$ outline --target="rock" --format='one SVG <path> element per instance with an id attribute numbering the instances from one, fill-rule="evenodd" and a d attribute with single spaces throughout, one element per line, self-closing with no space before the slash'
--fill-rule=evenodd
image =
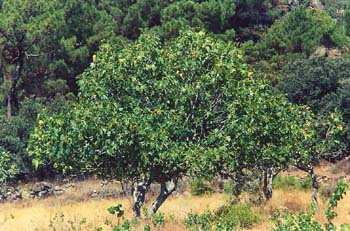
<path id="1" fill-rule="evenodd" d="M 11 193 L 7 198 L 7 200 L 11 201 L 20 200 L 23 198 L 22 195 L 22 193 L 18 191 L 14 193 Z"/>
<path id="2" fill-rule="evenodd" d="M 324 46 L 320 46 L 318 47 L 317 47 L 315 51 L 315 52 L 311 55 L 317 57 L 322 57 L 326 56 L 327 52 L 327 48 Z"/>
<path id="3" fill-rule="evenodd" d="M 42 198 L 48 195 L 48 191 L 44 190 L 42 191 L 41 191 L 38 193 L 38 197 L 41 198 Z"/>
<path id="4" fill-rule="evenodd" d="M 41 182 L 42 185 L 46 188 L 52 188 L 52 184 L 47 182 Z"/>
<path id="5" fill-rule="evenodd" d="M 59 186 L 56 185 L 54 188 L 54 191 L 63 191 L 63 189 Z"/>
<path id="6" fill-rule="evenodd" d="M 95 189 L 91 195 L 91 198 L 98 198 L 99 196 L 96 190 Z"/>
<path id="7" fill-rule="evenodd" d="M 35 183 L 32 188 L 31 190 L 35 193 L 38 193 L 44 190 L 45 188 L 43 184 L 41 183 Z"/>
<path id="8" fill-rule="evenodd" d="M 45 182 L 39 182 L 34 184 L 30 193 L 31 196 L 34 197 L 36 196 L 40 198 L 45 197 L 52 193 L 53 191 L 53 185 L 51 183 Z"/>
<path id="9" fill-rule="evenodd" d="M 323 10 L 324 8 L 324 7 L 320 0 L 311 0 L 309 4 L 308 5 L 309 8 L 318 9 L 319 9 Z"/>
<path id="10" fill-rule="evenodd" d="M 324 175 L 325 176 L 322 176 L 318 177 L 318 182 L 323 183 L 328 183 L 329 179 L 329 177 Z"/>
<path id="11" fill-rule="evenodd" d="M 336 58 L 341 58 L 342 56 L 342 54 L 340 50 L 338 49 L 333 48 L 329 48 L 326 53 L 327 57 Z"/>
<path id="12" fill-rule="evenodd" d="M 32 198 L 32 195 L 30 191 L 28 191 L 24 190 L 22 193 L 22 197 L 23 199 L 27 199 Z"/>
<path id="13" fill-rule="evenodd" d="M 101 198 L 115 198 L 119 196 L 120 196 L 119 191 L 115 188 L 104 188 L 100 189 L 98 193 L 100 199 Z"/>
<path id="14" fill-rule="evenodd" d="M 64 192 L 63 188 L 59 186 L 56 185 L 54 188 L 54 195 L 62 195 Z"/>
<path id="15" fill-rule="evenodd" d="M 61 195 L 65 192 L 62 190 L 60 191 L 54 191 L 54 195 Z"/>
<path id="16" fill-rule="evenodd" d="M 275 0 L 274 3 L 276 6 L 276 8 L 281 10 L 284 12 L 288 12 L 290 11 L 301 4 L 302 3 L 298 0 Z M 324 7 L 320 0 L 311 0 L 308 4 L 307 6 L 308 8 L 319 9 L 324 9 Z"/>
<path id="17" fill-rule="evenodd" d="M 66 183 L 68 184 L 64 184 L 62 187 L 66 189 L 73 188 L 75 188 L 75 184 L 73 183 Z"/>
<path id="18" fill-rule="evenodd" d="M 324 46 L 320 46 L 316 48 L 316 49 L 312 55 L 314 57 L 327 57 L 336 58 L 340 58 L 342 57 L 342 53 L 339 49 L 333 48 L 327 48 Z"/>

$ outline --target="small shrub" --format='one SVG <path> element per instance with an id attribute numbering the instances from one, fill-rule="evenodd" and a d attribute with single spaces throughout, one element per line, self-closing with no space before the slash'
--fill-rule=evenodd
<path id="1" fill-rule="evenodd" d="M 154 215 L 153 215 L 152 219 L 152 223 L 155 228 L 159 228 L 164 226 L 165 222 L 165 217 L 163 213 L 160 212 L 158 213 Z"/>
<path id="2" fill-rule="evenodd" d="M 214 189 L 207 183 L 201 178 L 196 178 L 190 181 L 191 194 L 195 196 L 197 196 L 207 194 L 212 194 L 214 191 Z"/>
<path id="3" fill-rule="evenodd" d="M 304 213 L 302 212 L 297 215 L 292 214 L 294 213 L 288 212 L 286 213 L 282 216 L 279 211 L 277 211 L 274 216 L 275 227 L 272 231 L 282 231 L 303 230 L 318 231 L 322 231 L 321 225 L 313 219 L 313 217 L 314 213 Z"/>
<path id="4" fill-rule="evenodd" d="M 227 181 L 225 182 L 224 183 L 224 188 L 223 190 L 225 194 L 232 194 L 233 192 L 233 185 L 232 181 Z"/>
<path id="5" fill-rule="evenodd" d="M 309 177 L 303 178 L 305 179 L 300 180 L 300 189 L 305 190 L 310 190 L 312 187 L 312 181 L 311 177 L 307 176 Z"/>
<path id="6" fill-rule="evenodd" d="M 120 204 L 116 205 L 118 206 L 113 206 L 107 209 L 110 214 L 115 215 L 117 216 L 118 220 L 118 227 L 120 223 L 120 219 L 124 216 L 124 210 L 122 209 L 122 205 Z"/>
<path id="7" fill-rule="evenodd" d="M 189 213 L 187 218 L 185 222 L 186 227 L 187 227 L 194 231 L 204 230 L 227 231 L 231 231 L 235 230 L 239 227 L 248 228 L 259 222 L 260 218 L 259 214 L 252 210 L 250 206 L 246 205 L 241 205 L 234 203 L 230 202 L 229 204 L 224 206 L 220 208 L 214 212 L 208 211 L 200 215 L 192 213 Z"/>
<path id="8" fill-rule="evenodd" d="M 341 224 L 340 226 L 340 230 L 343 231 L 350 231 L 350 224 Z"/>
<path id="9" fill-rule="evenodd" d="M 131 231 L 131 229 L 130 224 L 128 220 L 125 220 L 123 224 L 120 226 L 119 225 L 113 228 L 113 231 Z"/>
<path id="10" fill-rule="evenodd" d="M 148 217 L 146 218 L 150 217 L 149 211 L 147 207 L 146 205 L 145 207 L 144 203 L 141 208 L 142 210 L 142 214 L 143 212 L 144 217 Z"/>
<path id="11" fill-rule="evenodd" d="M 293 176 L 283 176 L 279 175 L 275 178 L 274 183 L 274 188 L 276 189 L 280 189 L 287 190 L 293 188 L 291 189 L 302 190 L 307 190 L 311 189 L 312 185 L 312 182 L 310 177 L 309 177 L 299 180 Z"/>
<path id="12" fill-rule="evenodd" d="M 283 177 L 285 176 L 277 175 L 274 180 L 273 185 L 275 189 L 288 189 L 290 187 L 294 187 L 295 182 L 295 178 L 291 176 Z"/>
<path id="13" fill-rule="evenodd" d="M 336 187 L 336 185 L 334 184 L 323 184 L 325 185 L 321 185 L 319 192 L 320 193 L 320 197 L 324 199 L 328 199 L 331 198 L 332 195 Z"/>
<path id="14" fill-rule="evenodd" d="M 113 228 L 112 230 L 115 231 L 135 231 L 137 230 L 133 229 L 129 221 L 127 220 L 125 220 L 123 224 L 119 226 L 119 225 Z M 149 231 L 151 230 L 149 225 L 145 225 L 144 229 L 142 230 L 145 231 Z M 140 230 L 139 228 L 138 230 Z"/>
<path id="15" fill-rule="evenodd" d="M 171 223 L 175 223 L 175 218 L 176 218 L 174 214 L 170 214 L 169 216 L 169 220 Z"/>
<path id="16" fill-rule="evenodd" d="M 246 205 L 241 205 L 233 203 L 228 204 L 230 205 L 226 205 L 222 207 L 216 212 L 216 216 L 221 217 L 224 219 L 229 220 L 231 219 L 236 220 L 239 222 L 239 226 L 241 227 L 248 228 L 255 224 L 259 222 L 260 218 L 259 214 L 254 211 L 250 206 Z"/>
<path id="17" fill-rule="evenodd" d="M 189 229 L 195 231 L 204 230 L 208 230 L 211 220 L 215 219 L 214 218 L 214 216 L 211 211 L 207 211 L 200 215 L 199 215 L 195 213 L 191 212 L 187 214 L 187 217 L 185 221 L 185 224 L 187 228 L 191 228 Z"/>

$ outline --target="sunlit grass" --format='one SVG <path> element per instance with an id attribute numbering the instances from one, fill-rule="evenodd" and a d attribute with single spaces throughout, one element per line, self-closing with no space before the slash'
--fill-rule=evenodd
<path id="1" fill-rule="evenodd" d="M 108 213 L 107 208 L 118 204 L 122 204 L 125 211 L 125 218 L 131 220 L 133 217 L 131 210 L 132 202 L 130 197 L 124 197 L 108 199 L 92 199 L 88 197 L 90 191 L 100 187 L 100 182 L 95 180 L 92 180 L 84 182 L 78 183 L 75 188 L 61 196 L 38 200 L 25 200 L 14 203 L 6 203 L 0 205 L 0 230 L 9 231 L 36 231 L 59 230 L 73 230 L 71 224 L 82 230 L 92 230 L 101 227 L 105 230 L 111 230 L 109 223 L 117 225 L 117 218 Z M 167 221 L 165 226 L 160 230 L 169 231 L 177 230 L 181 231 L 186 229 L 183 224 L 186 217 L 189 212 L 201 213 L 207 210 L 215 210 L 224 204 L 230 197 L 229 195 L 216 193 L 210 195 L 198 196 L 194 196 L 187 193 L 170 197 L 160 209 L 160 212 L 164 213 Z M 261 214 L 262 222 L 248 230 L 270 230 L 273 226 L 271 219 L 274 212 L 279 208 L 281 211 L 290 210 L 297 212 L 310 210 L 311 191 L 289 190 L 275 190 L 272 199 L 268 202 L 258 206 L 252 207 Z M 336 225 L 346 222 L 350 222 L 350 205 L 349 196 L 346 196 L 339 204 L 337 208 L 338 216 L 335 220 Z M 320 199 L 318 209 L 314 218 L 321 222 L 326 222 L 324 214 L 328 202 Z M 136 225 L 141 231 L 145 224 L 151 224 L 150 220 L 147 219 Z M 147 202 L 149 206 L 154 198 L 150 198 Z M 108 187 L 119 187 L 113 184 Z"/>

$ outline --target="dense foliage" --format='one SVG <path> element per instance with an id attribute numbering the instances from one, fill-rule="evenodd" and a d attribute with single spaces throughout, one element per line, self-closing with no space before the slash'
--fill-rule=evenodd
<path id="1" fill-rule="evenodd" d="M 333 145 L 332 150 L 337 151 L 328 157 L 331 158 L 340 158 L 348 153 L 349 145 L 349 136 L 347 127 L 349 122 L 349 109 L 350 96 L 348 93 L 350 76 L 348 71 L 350 67 L 348 60 L 341 59 L 321 58 L 313 58 L 311 59 L 303 59 L 295 61 L 287 65 L 283 71 L 283 79 L 281 80 L 280 87 L 283 92 L 287 94 L 288 99 L 292 102 L 296 104 L 308 105 L 319 117 L 318 121 L 323 121 L 327 115 L 337 110 L 341 113 L 342 119 L 345 123 L 344 128 L 342 122 L 338 125 L 340 130 L 338 143 Z M 319 132 L 326 136 L 328 128 L 320 126 Z"/>
<path id="2" fill-rule="evenodd" d="M 54 117 L 47 117 L 44 112 L 39 119 L 39 124 L 31 137 L 30 151 L 37 161 L 53 161 L 58 168 L 65 170 L 91 171 L 120 178 L 126 178 L 137 182 L 146 179 L 148 184 L 154 181 L 164 183 L 172 180 L 176 184 L 177 179 L 187 173 L 191 165 L 189 161 L 193 151 L 202 146 L 206 139 L 227 117 L 227 101 L 239 92 L 231 91 L 247 72 L 246 66 L 242 63 L 239 52 L 233 47 L 228 46 L 222 42 L 211 39 L 201 32 L 196 34 L 184 32 L 180 38 L 172 41 L 163 47 L 158 38 L 150 35 L 144 35 L 133 44 L 120 50 L 110 45 L 106 45 L 88 71 L 81 76 L 79 83 L 81 91 L 78 102 Z"/>
<path id="3" fill-rule="evenodd" d="M 260 169 L 265 170 L 271 167 L 285 169 L 291 164 L 309 164 L 317 157 L 315 153 L 321 150 L 322 140 L 318 139 L 317 133 L 312 125 L 313 115 L 306 107 L 294 106 L 286 101 L 283 96 L 274 94 L 266 82 L 253 78 L 253 74 L 242 61 L 240 52 L 232 45 L 213 39 L 202 32 L 196 33 L 184 31 L 178 38 L 163 45 L 157 37 L 146 34 L 142 36 L 134 43 L 122 49 L 107 44 L 98 54 L 96 62 L 81 76 L 79 81 L 80 91 L 78 101 L 54 116 L 48 116 L 46 112 L 40 115 L 37 126 L 32 134 L 29 150 L 36 164 L 53 163 L 55 168 L 65 171 L 86 171 L 141 183 L 147 188 L 153 182 L 157 182 L 164 186 L 152 212 L 156 211 L 166 198 L 175 189 L 178 179 L 190 173 L 206 177 L 221 174 L 232 177 L 238 177 L 244 169 Z"/>

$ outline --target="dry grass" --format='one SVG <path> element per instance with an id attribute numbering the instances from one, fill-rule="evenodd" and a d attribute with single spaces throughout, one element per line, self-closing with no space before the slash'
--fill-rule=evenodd
<path id="1" fill-rule="evenodd" d="M 101 187 L 100 182 L 92 180 L 87 182 L 78 183 L 76 187 L 69 192 L 61 196 L 38 200 L 24 200 L 19 202 L 2 204 L 0 206 L 0 231 L 45 231 L 54 229 L 49 227 L 51 221 L 56 231 L 73 230 L 71 226 L 70 221 L 76 226 L 76 230 L 93 230 L 101 226 L 105 230 L 111 230 L 110 226 L 105 224 L 106 220 L 111 221 L 116 225 L 117 219 L 108 213 L 107 208 L 120 203 L 126 212 L 126 219 L 132 219 L 131 208 L 131 198 L 97 199 L 99 200 L 88 199 L 87 195 L 92 191 Z M 160 212 L 164 213 L 167 220 L 166 226 L 160 229 L 166 231 L 180 231 L 185 230 L 183 222 L 188 212 L 192 211 L 198 213 L 204 212 L 206 210 L 214 210 L 224 204 L 228 196 L 221 194 L 214 194 L 199 197 L 195 197 L 190 195 L 182 195 L 169 198 L 161 208 Z M 275 190 L 271 201 L 263 205 L 253 208 L 261 214 L 263 221 L 252 228 L 246 230 L 259 231 L 270 230 L 273 226 L 271 218 L 276 209 L 284 210 L 289 209 L 297 212 L 302 211 L 307 211 L 310 206 L 310 201 L 311 193 L 300 191 L 287 191 Z M 338 224 L 346 222 L 350 222 L 350 205 L 348 196 L 339 203 L 337 210 L 339 215 L 334 222 Z M 316 219 L 321 222 L 325 222 L 324 212 L 327 205 L 326 202 L 321 201 L 316 215 Z M 146 223 L 150 225 L 150 221 L 146 220 L 137 226 L 137 230 L 141 229 Z M 115 184 L 112 184 L 107 187 L 119 187 Z M 79 223 L 85 220 L 87 221 L 80 224 Z"/>
<path id="2" fill-rule="evenodd" d="M 310 210 L 311 192 L 297 191 L 294 190 L 290 191 L 275 190 L 272 198 L 269 202 L 264 205 L 255 208 L 265 217 L 265 222 L 263 222 L 252 229 L 248 230 L 257 230 L 266 231 L 272 229 L 273 225 L 270 219 L 275 211 L 278 209 L 282 211 L 291 210 L 297 212 L 305 212 Z M 348 196 L 345 196 L 339 203 L 336 209 L 338 215 L 334 221 L 335 225 L 339 225 L 343 223 L 350 223 L 350 202 Z M 315 216 L 316 220 L 322 223 L 326 223 L 325 212 L 328 205 L 328 201 L 320 200 Z"/>
<path id="3" fill-rule="evenodd" d="M 0 230 L 13 231 L 40 231 L 55 230 L 59 231 L 68 230 L 93 230 L 101 226 L 105 230 L 111 230 L 111 226 L 104 224 L 110 220 L 115 226 L 117 223 L 117 219 L 108 213 L 107 208 L 117 204 L 122 204 L 126 213 L 125 218 L 132 220 L 131 205 L 132 205 L 131 198 L 97 199 L 88 199 L 87 195 L 98 188 L 101 188 L 100 183 L 96 181 L 90 181 L 88 182 L 78 183 L 75 188 L 61 196 L 38 200 L 39 199 L 21 201 L 14 203 L 6 203 L 0 205 Z M 189 195 L 182 195 L 168 199 L 160 210 L 165 216 L 168 221 L 166 226 L 161 230 L 184 230 L 183 223 L 187 213 L 191 211 L 200 213 L 207 209 L 214 210 L 221 206 L 225 203 L 227 196 L 220 194 L 214 194 L 201 197 L 196 197 Z M 142 228 L 145 223 L 150 224 L 147 220 L 138 226 Z M 107 187 L 118 186 L 112 184 Z M 151 204 L 152 198 L 147 202 Z M 73 229 L 71 223 L 77 228 Z M 51 222 L 54 227 L 49 227 Z M 168 219 L 171 215 L 172 219 Z"/>

